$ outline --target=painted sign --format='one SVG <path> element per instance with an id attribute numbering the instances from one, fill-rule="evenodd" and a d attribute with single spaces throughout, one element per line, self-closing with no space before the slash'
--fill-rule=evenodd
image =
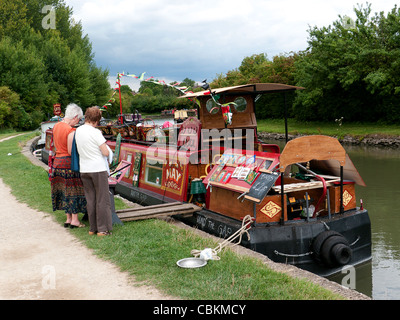
<path id="1" fill-rule="evenodd" d="M 277 214 L 281 212 L 281 207 L 272 201 L 269 201 L 260 211 L 270 218 L 272 218 L 276 216 Z"/>
<path id="2" fill-rule="evenodd" d="M 346 189 L 343 193 L 343 204 L 345 208 L 348 204 L 349 204 L 353 197 L 352 196 Z"/>
<path id="3" fill-rule="evenodd" d="M 142 154 L 141 152 L 136 152 L 135 155 L 134 159 L 133 172 L 133 186 L 136 187 L 138 186 L 139 180 L 139 176 L 141 164 Z"/>
<path id="4" fill-rule="evenodd" d="M 182 188 L 184 180 L 183 178 L 184 174 L 184 167 L 178 163 L 168 163 L 164 165 L 163 176 L 162 178 L 163 186 L 168 189 L 172 189 L 174 191 L 178 191 L 176 192 L 181 193 Z"/>

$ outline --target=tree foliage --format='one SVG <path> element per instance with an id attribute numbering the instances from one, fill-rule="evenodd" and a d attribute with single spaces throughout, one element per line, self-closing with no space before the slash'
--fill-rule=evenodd
<path id="1" fill-rule="evenodd" d="M 244 58 L 239 68 L 227 72 L 226 75 L 219 74 L 215 80 L 210 84 L 212 88 L 240 85 L 252 83 L 279 83 L 295 85 L 294 74 L 294 64 L 299 55 L 293 52 L 285 55 L 276 56 L 270 61 L 265 53 L 257 54 Z M 284 107 L 285 101 L 283 95 L 276 93 L 264 95 L 256 102 L 256 114 L 258 118 L 282 118 L 284 115 Z M 286 103 L 289 107 L 293 102 L 294 94 L 288 93 L 286 96 Z"/>
<path id="2" fill-rule="evenodd" d="M 187 99 L 179 99 L 177 98 L 183 94 L 178 90 L 169 86 L 160 84 L 155 81 L 142 81 L 140 87 L 139 91 L 133 98 L 131 104 L 131 112 L 136 112 L 136 110 L 141 113 L 158 113 L 164 110 L 192 108 L 194 104 Z M 178 86 L 186 86 L 192 89 L 194 88 L 195 81 L 188 78 L 185 78 Z"/>
<path id="3" fill-rule="evenodd" d="M 309 47 L 295 63 L 295 77 L 297 84 L 307 89 L 299 93 L 294 106 L 294 114 L 301 120 L 319 120 L 330 121 L 342 117 L 348 121 L 373 121 L 380 120 L 388 122 L 396 122 L 400 121 L 400 30 L 400 12 L 396 7 L 386 15 L 382 12 L 371 16 L 371 5 L 355 8 L 356 19 L 352 25 L 345 24 L 347 18 L 341 17 L 330 26 L 320 28 L 314 27 L 309 30 Z"/>
<path id="4" fill-rule="evenodd" d="M 300 86 L 306 89 L 284 96 L 289 107 L 289 116 L 304 120 L 331 121 L 343 117 L 345 121 L 378 121 L 400 123 L 400 10 L 395 6 L 387 15 L 383 12 L 372 14 L 371 5 L 367 4 L 354 9 L 355 19 L 340 16 L 329 26 L 309 28 L 308 48 L 302 52 L 279 55 L 269 59 L 265 53 L 254 54 L 243 59 L 240 66 L 223 74 L 218 74 L 210 84 L 212 88 L 262 82 L 274 82 Z M 64 107 L 71 102 L 77 103 L 84 109 L 92 105 L 105 105 L 112 92 L 108 80 L 108 71 L 96 66 L 89 37 L 83 34 L 82 25 L 72 19 L 72 9 L 62 0 L 0 0 L 0 128 L 13 127 L 20 129 L 32 129 L 52 114 L 53 103 L 61 103 Z M 184 99 L 177 99 L 181 94 L 177 89 L 143 80 L 138 94 L 133 95 L 128 87 L 121 91 L 123 112 L 157 113 L 165 109 L 193 108 L 194 103 Z M 256 113 L 259 118 L 283 118 L 283 97 L 279 94 L 269 94 L 259 99 L 256 104 Z M 55 10 L 56 23 L 54 29 L 46 29 L 42 26 L 45 15 L 41 9 L 48 4 Z M 120 111 L 118 93 L 108 111 L 110 116 L 116 116 Z M 195 82 L 187 78 L 182 81 L 181 86 L 195 87 Z"/>
<path id="5" fill-rule="evenodd" d="M 72 9 L 62 0 L 0 0 L 0 67 L 0 86 L 6 87 L 19 96 L 19 106 L 13 106 L 12 112 L 30 118 L 31 121 L 20 121 L 16 123 L 9 122 L 8 126 L 12 126 L 18 129 L 29 129 L 36 128 L 40 122 L 52 115 L 53 104 L 60 103 L 63 107 L 72 102 L 76 103 L 84 109 L 90 106 L 104 103 L 110 93 L 110 87 L 107 79 L 108 71 L 97 67 L 95 63 L 91 44 L 87 35 L 83 35 L 82 25 L 72 20 Z M 51 6 L 55 13 L 55 28 L 44 28 L 43 21 L 49 12 L 42 9 L 47 5 Z"/>
<path id="6" fill-rule="evenodd" d="M 354 9 L 356 20 L 341 16 L 329 26 L 309 28 L 308 48 L 302 52 L 276 56 L 270 61 L 264 53 L 245 57 L 238 68 L 230 71 L 225 75 L 219 74 L 211 84 L 213 88 L 261 82 L 275 82 L 304 87 L 305 89 L 286 96 L 286 102 L 289 107 L 289 116 L 304 120 L 333 121 L 342 117 L 347 121 L 365 121 L 400 122 L 400 10 L 395 6 L 387 15 L 383 12 L 371 14 L 371 7 L 368 3 L 364 6 L 360 5 Z M 283 99 L 281 95 L 263 95 L 256 103 L 256 113 L 259 118 L 279 118 L 283 116 Z"/>

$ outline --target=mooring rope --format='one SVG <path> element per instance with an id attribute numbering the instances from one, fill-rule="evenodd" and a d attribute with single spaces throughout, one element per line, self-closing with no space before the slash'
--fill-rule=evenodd
<path id="1" fill-rule="evenodd" d="M 242 239 L 243 234 L 247 234 L 248 239 L 250 240 L 250 234 L 248 233 L 248 229 L 250 228 L 253 221 L 253 219 L 250 215 L 246 215 L 248 216 L 245 216 L 242 222 L 242 227 L 239 229 L 229 237 L 218 244 L 215 248 L 211 250 L 212 257 L 209 257 L 213 260 L 221 260 L 217 253 L 220 253 L 224 247 L 232 243 L 232 247 L 233 246 L 240 244 Z M 192 255 L 197 258 L 201 256 L 200 255 L 202 251 L 195 249 L 191 251 Z M 233 244 L 233 241 L 237 238 L 239 238 L 237 242 Z"/>

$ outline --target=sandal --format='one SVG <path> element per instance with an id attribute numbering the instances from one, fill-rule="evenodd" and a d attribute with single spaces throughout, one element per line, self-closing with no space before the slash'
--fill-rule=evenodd
<path id="1" fill-rule="evenodd" d="M 86 225 L 81 223 L 78 225 L 72 225 L 71 223 L 70 228 L 71 229 L 78 228 L 82 228 L 86 227 Z"/>
<path id="2" fill-rule="evenodd" d="M 66 228 L 70 227 L 71 224 L 69 223 L 64 223 L 64 228 Z"/>
<path id="3" fill-rule="evenodd" d="M 109 231 L 105 231 L 107 232 L 99 232 L 98 231 L 97 236 L 108 236 L 113 234 Z"/>

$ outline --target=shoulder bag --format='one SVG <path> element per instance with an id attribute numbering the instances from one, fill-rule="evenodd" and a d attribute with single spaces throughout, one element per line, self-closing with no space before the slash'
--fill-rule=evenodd
<path id="1" fill-rule="evenodd" d="M 71 170 L 75 172 L 79 172 L 79 155 L 76 144 L 76 140 L 75 139 L 76 134 L 75 132 L 72 144 L 71 155 Z"/>

